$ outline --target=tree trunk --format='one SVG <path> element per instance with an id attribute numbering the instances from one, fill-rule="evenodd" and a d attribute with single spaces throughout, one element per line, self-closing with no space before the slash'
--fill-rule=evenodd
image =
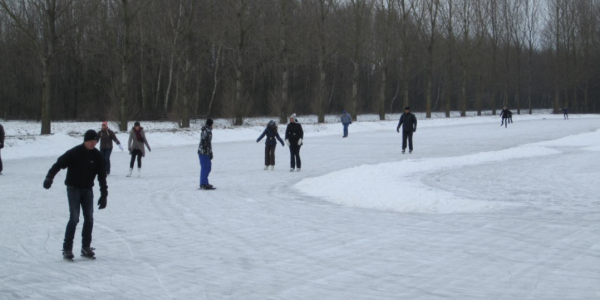
<path id="1" fill-rule="evenodd" d="M 46 135 L 51 134 L 51 98 L 52 76 L 52 60 L 47 58 L 43 59 L 43 77 L 42 96 L 41 129 L 41 134 Z"/>

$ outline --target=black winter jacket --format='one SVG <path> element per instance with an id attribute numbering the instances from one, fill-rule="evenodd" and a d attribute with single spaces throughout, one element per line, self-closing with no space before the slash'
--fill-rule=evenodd
<path id="1" fill-rule="evenodd" d="M 283 146 L 284 143 L 279 134 L 274 130 L 268 127 L 267 127 L 259 137 L 257 140 L 258 143 L 262 138 L 266 136 L 267 138 L 265 142 L 265 145 L 269 146 L 273 146 L 277 144 L 278 139 Z"/>
<path id="2" fill-rule="evenodd" d="M 0 123 L 0 149 L 4 147 L 5 133 L 3 126 Z"/>
<path id="3" fill-rule="evenodd" d="M 296 146 L 298 145 L 298 141 L 299 139 L 303 139 L 303 130 L 301 124 L 297 123 L 293 122 L 295 123 L 290 123 L 287 125 L 285 137 L 286 140 L 289 140 L 290 144 L 291 145 Z"/>
<path id="4" fill-rule="evenodd" d="M 503 109 L 500 114 L 500 117 L 503 118 L 508 118 L 512 117 L 512 113 L 511 111 L 507 109 Z"/>
<path id="5" fill-rule="evenodd" d="M 92 188 L 94 185 L 94 180 L 97 174 L 101 192 L 107 192 L 106 172 L 104 159 L 99 150 L 95 148 L 91 150 L 86 149 L 84 144 L 81 144 L 69 150 L 64 154 L 58 158 L 57 162 L 52 166 L 47 175 L 48 177 L 53 179 L 60 170 L 67 168 L 67 173 L 65 181 L 65 185 L 81 188 Z"/>
<path id="6" fill-rule="evenodd" d="M 417 120 L 415 115 L 409 112 L 407 113 L 403 113 L 400 118 L 399 123 L 397 127 L 397 130 L 399 130 L 400 126 L 403 126 L 403 131 L 411 132 L 412 131 L 416 131 L 417 125 Z"/>

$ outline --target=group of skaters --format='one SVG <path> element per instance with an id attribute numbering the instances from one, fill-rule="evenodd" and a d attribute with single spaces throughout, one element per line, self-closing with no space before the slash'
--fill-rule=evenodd
<path id="1" fill-rule="evenodd" d="M 81 255 L 88 258 L 95 258 L 94 248 L 91 247 L 93 224 L 93 188 L 96 175 L 100 186 L 100 196 L 97 203 L 99 209 L 103 209 L 107 206 L 108 188 L 106 179 L 111 170 L 110 158 L 115 142 L 122 152 L 124 149 L 114 132 L 108 128 L 108 122 L 103 122 L 99 131 L 91 130 L 85 131 L 83 143 L 69 150 L 58 158 L 56 162 L 49 170 L 43 183 L 43 188 L 48 189 L 52 186 L 54 177 L 62 169 L 67 169 L 66 182 L 70 216 L 66 229 L 63 245 L 63 258 L 73 261 L 73 242 L 81 211 L 83 212 L 82 246 Z M 303 144 L 304 132 L 295 114 L 291 114 L 286 129 L 284 139 L 279 135 L 277 124 L 271 120 L 256 141 L 260 142 L 265 137 L 265 170 L 274 170 L 275 162 L 275 150 L 278 142 L 284 147 L 284 140 L 290 151 L 290 172 L 301 171 L 300 149 Z M 200 143 L 197 151 L 201 167 L 200 178 L 200 190 L 212 190 L 217 189 L 209 183 L 208 177 L 211 171 L 213 155 L 212 146 L 212 134 L 213 120 L 208 118 L 201 130 Z M 137 159 L 138 177 L 141 175 L 142 159 L 145 155 L 145 149 L 152 151 L 140 122 L 135 122 L 133 127 L 129 132 L 128 149 L 131 156 L 128 177 L 132 174 Z M 408 106 L 401 116 L 397 128 L 397 133 L 402 126 L 402 151 L 404 155 L 407 145 L 411 154 L 413 150 L 413 143 L 412 138 L 417 126 L 417 119 Z M 340 120 L 343 126 L 343 138 L 348 138 L 348 128 L 352 121 L 352 116 L 343 110 Z M 0 150 L 4 145 L 4 129 L 0 124 Z M 501 115 L 503 122 L 513 114 L 505 108 Z M 2 170 L 2 165 L 0 156 L 0 175 Z M 99 149 L 95 148 L 99 142 Z"/>

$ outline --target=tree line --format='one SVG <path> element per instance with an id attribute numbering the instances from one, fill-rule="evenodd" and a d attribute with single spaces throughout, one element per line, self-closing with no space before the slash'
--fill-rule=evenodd
<path id="1" fill-rule="evenodd" d="M 567 108 L 576 113 L 598 112 L 600 92 L 600 0 L 197 0 L 0 0 L 0 117 L 7 119 L 34 119 L 42 121 L 41 134 L 50 134 L 52 120 L 117 120 L 124 131 L 130 119 L 166 119 L 178 121 L 182 127 L 189 127 L 191 119 L 203 116 L 231 118 L 235 125 L 241 125 L 246 117 L 261 115 L 277 115 L 282 123 L 290 113 L 315 114 L 322 123 L 326 114 L 347 110 L 355 119 L 358 114 L 375 113 L 385 120 L 385 114 L 402 111 L 405 106 L 425 113 L 460 111 L 464 117 L 467 110 L 495 112 L 505 105 L 519 113 L 530 113 L 533 108 Z"/>

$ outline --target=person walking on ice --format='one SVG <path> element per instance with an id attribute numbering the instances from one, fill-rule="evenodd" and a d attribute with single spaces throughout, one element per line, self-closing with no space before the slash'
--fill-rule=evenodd
<path id="1" fill-rule="evenodd" d="M 131 155 L 130 168 L 127 177 L 131 177 L 133 171 L 134 163 L 137 156 L 138 173 L 138 177 L 141 177 L 142 157 L 145 157 L 145 151 L 144 144 L 148 149 L 151 153 L 151 149 L 145 136 L 144 129 L 140 125 L 140 123 L 136 121 L 133 127 L 130 132 L 128 144 L 128 149 Z"/>
<path id="2" fill-rule="evenodd" d="M 412 142 L 413 133 L 416 132 L 417 124 L 417 120 L 415 115 L 411 113 L 409 107 L 405 107 L 405 112 L 401 115 L 397 129 L 397 133 L 402 125 L 403 130 L 402 131 L 402 154 L 404 154 L 407 146 L 407 139 L 408 141 L 409 153 L 412 153 L 413 149 L 413 140 Z"/>
<path id="3" fill-rule="evenodd" d="M 562 110 L 563 110 L 563 114 L 564 120 L 568 120 L 568 109 L 567 107 L 563 107 Z"/>
<path id="4" fill-rule="evenodd" d="M 123 151 L 123 147 L 113 131 L 108 128 L 108 123 L 106 122 L 102 122 L 101 129 L 98 133 L 100 146 L 100 151 L 103 156 L 106 166 L 106 172 L 109 176 L 111 168 L 110 158 L 113 148 L 113 141 L 116 142 L 121 151 Z"/>
<path id="5" fill-rule="evenodd" d="M 349 137 L 348 136 L 348 128 L 351 123 L 352 125 L 352 119 L 351 115 L 344 110 L 341 115 L 340 118 L 341 121 L 343 126 L 343 138 Z"/>
<path id="6" fill-rule="evenodd" d="M 276 123 L 271 120 L 268 124 L 266 128 L 257 140 L 257 144 L 261 140 L 266 136 L 265 147 L 265 165 L 264 170 L 268 170 L 269 166 L 271 170 L 274 170 L 275 162 L 275 152 L 277 144 L 277 139 L 281 144 L 283 148 L 284 144 L 283 141 L 278 133 L 278 128 Z"/>
<path id="7" fill-rule="evenodd" d="M 212 130 L 213 120 L 208 118 L 204 126 L 202 127 L 200 143 L 198 149 L 198 155 L 201 167 L 200 178 L 200 189 L 205 190 L 212 190 L 216 189 L 213 185 L 209 184 L 208 177 L 211 171 L 212 167 L 213 152 L 212 149 Z"/>
<path id="8" fill-rule="evenodd" d="M 299 153 L 301 147 L 303 143 L 303 130 L 301 125 L 296 118 L 296 114 L 295 113 L 290 116 L 289 120 L 289 124 L 287 125 L 285 137 L 286 142 L 290 150 L 290 156 L 291 154 L 290 163 L 290 172 L 297 170 L 299 173 L 301 170 L 301 159 Z"/>
<path id="9" fill-rule="evenodd" d="M 48 172 L 43 184 L 44 189 L 49 189 L 52 185 L 55 175 L 62 169 L 67 169 L 67 173 L 65 183 L 67 187 L 67 193 L 70 216 L 66 229 L 63 246 L 63 257 L 68 260 L 72 260 L 74 256 L 72 251 L 74 238 L 81 211 L 83 211 L 84 222 L 82 232 L 82 242 L 81 255 L 90 258 L 94 258 L 95 254 L 91 246 L 93 226 L 93 192 L 94 180 L 97 175 L 100 186 L 100 197 L 98 201 L 99 209 L 104 209 L 107 205 L 108 188 L 106 178 L 105 162 L 100 151 L 95 148 L 99 138 L 95 130 L 88 130 L 84 136 L 84 143 L 77 146 L 69 150 L 61 156 Z"/>

